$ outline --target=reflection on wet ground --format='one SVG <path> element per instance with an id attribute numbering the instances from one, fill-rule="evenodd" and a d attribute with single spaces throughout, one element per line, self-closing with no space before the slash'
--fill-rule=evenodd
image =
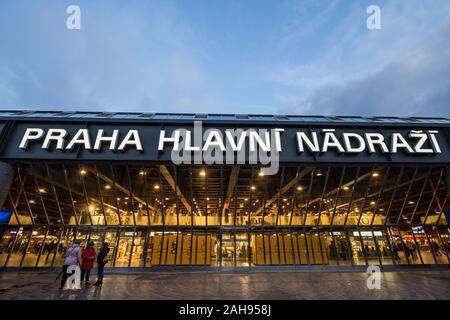
<path id="1" fill-rule="evenodd" d="M 363 272 L 290 272 L 240 273 L 236 272 L 224 273 L 213 272 L 209 273 L 136 273 L 110 274 L 105 276 L 103 287 L 83 286 L 81 290 L 58 290 L 57 272 L 49 272 L 45 271 L 7 272 L 0 273 L 0 299 L 4 300 L 13 299 L 44 299 L 61 300 L 108 299 L 450 299 L 450 270 L 412 270 L 407 271 L 384 272 L 381 276 L 381 289 L 369 290 L 366 285 L 368 276 Z"/>

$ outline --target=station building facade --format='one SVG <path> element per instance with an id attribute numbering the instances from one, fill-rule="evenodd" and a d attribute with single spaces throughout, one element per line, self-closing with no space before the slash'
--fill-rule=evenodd
<path id="1" fill-rule="evenodd" d="M 0 268 L 60 267 L 63 263 L 65 252 L 76 238 L 84 244 L 92 239 L 98 248 L 105 241 L 111 247 L 108 267 L 114 268 L 140 268 L 152 270 L 198 267 L 209 269 L 292 267 L 303 266 L 361 267 L 373 264 L 384 266 L 421 265 L 449 265 L 450 175 L 450 119 L 438 118 L 276 116 L 268 115 L 121 113 L 0 111 L 0 126 Z"/>

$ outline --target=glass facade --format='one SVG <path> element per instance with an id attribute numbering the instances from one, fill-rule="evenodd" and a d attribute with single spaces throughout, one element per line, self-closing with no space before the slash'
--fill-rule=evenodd
<path id="1" fill-rule="evenodd" d="M 450 207 L 447 168 L 438 166 L 281 166 L 277 174 L 268 176 L 262 174 L 259 167 L 247 165 L 213 166 L 160 164 L 138 165 L 131 163 L 118 165 L 103 162 L 83 163 L 34 161 L 17 163 L 15 177 L 2 211 L 9 219 L 0 229 L 0 267 L 54 267 L 62 265 L 65 251 L 76 238 L 83 244 L 92 239 L 98 249 L 104 240 L 111 246 L 109 267 L 122 268 L 151 268 L 155 266 L 206 266 L 222 268 L 296 265 L 364 266 L 370 264 L 393 265 L 449 264 L 449 231 Z"/>

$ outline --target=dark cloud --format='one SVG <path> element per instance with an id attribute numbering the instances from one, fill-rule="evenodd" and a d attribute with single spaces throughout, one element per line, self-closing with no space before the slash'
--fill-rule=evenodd
<path id="1" fill-rule="evenodd" d="M 306 98 L 298 99 L 289 106 L 280 110 L 281 113 L 333 115 L 351 115 L 374 116 L 378 115 L 405 116 L 427 116 L 450 117 L 450 42 L 448 38 L 450 31 L 450 21 L 446 21 L 441 27 L 416 37 L 410 37 L 419 41 L 412 41 L 397 52 L 389 53 L 390 61 L 386 61 L 382 66 L 377 68 L 368 63 L 368 70 L 364 70 L 364 76 L 354 79 L 351 74 L 333 80 L 333 82 L 321 85 Z"/>

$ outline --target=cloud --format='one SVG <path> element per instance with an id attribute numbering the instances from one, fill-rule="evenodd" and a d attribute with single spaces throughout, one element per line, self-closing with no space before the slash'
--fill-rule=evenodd
<path id="1" fill-rule="evenodd" d="M 278 113 L 301 114 L 351 115 L 441 116 L 450 116 L 450 43 L 447 38 L 450 33 L 450 19 L 438 12 L 447 10 L 438 6 L 424 14 L 424 10 L 414 2 L 410 2 L 403 8 L 384 7 L 384 29 L 378 33 L 356 32 L 349 27 L 345 33 L 335 33 L 336 43 L 341 39 L 348 39 L 336 46 L 341 53 L 334 52 L 331 56 L 328 52 L 306 65 L 301 64 L 280 68 L 273 80 L 290 89 L 279 95 L 278 100 L 283 107 L 279 108 Z M 296 90 L 303 93 L 307 87 L 306 94 L 291 94 Z M 346 59 L 342 60 L 342 52 L 346 53 Z M 345 36 L 352 33 L 351 37 Z"/>
<path id="2" fill-rule="evenodd" d="M 185 5 L 184 1 L 148 1 L 76 0 L 82 12 L 82 31 L 70 31 L 65 27 L 66 9 L 70 1 L 29 1 L 21 7 L 13 0 L 2 0 L 0 4 L 0 38 L 2 42 L 0 53 L 0 109 L 21 109 L 113 111 L 247 113 L 341 114 L 356 115 L 448 115 L 450 44 L 448 40 L 450 2 L 437 0 L 379 1 L 382 11 L 382 31 L 368 31 L 366 27 L 366 8 L 373 1 L 319 0 L 290 0 L 270 5 L 257 2 L 212 2 L 205 11 L 203 3 Z"/>
<path id="3" fill-rule="evenodd" d="M 192 108 L 191 102 L 208 98 L 203 89 L 205 85 L 205 74 L 196 53 L 195 39 L 189 25 L 183 22 L 170 2 L 135 2 L 131 5 L 124 5 L 120 2 L 104 1 L 77 1 L 81 8 L 82 30 L 69 31 L 65 26 L 66 6 L 71 3 L 49 1 L 44 4 L 29 1 L 27 6 L 19 6 L 10 1 L 0 5 L 0 35 L 3 43 L 0 55 L 0 106 L 4 108 L 92 110 L 101 111 L 176 111 L 178 101 L 184 101 L 183 108 Z"/>

